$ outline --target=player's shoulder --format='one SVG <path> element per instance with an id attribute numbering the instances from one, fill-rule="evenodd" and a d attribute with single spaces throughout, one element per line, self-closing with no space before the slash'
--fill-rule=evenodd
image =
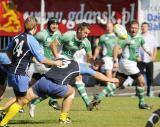
<path id="1" fill-rule="evenodd" d="M 63 34 L 63 38 L 68 41 L 73 39 L 76 35 L 76 31 L 68 31 Z"/>
<path id="2" fill-rule="evenodd" d="M 85 38 L 83 41 L 83 43 L 87 45 L 90 44 L 91 44 L 88 38 Z"/>
<path id="3" fill-rule="evenodd" d="M 37 44 L 38 43 L 39 44 L 35 37 L 33 35 L 27 34 L 28 43 L 31 44 Z"/>

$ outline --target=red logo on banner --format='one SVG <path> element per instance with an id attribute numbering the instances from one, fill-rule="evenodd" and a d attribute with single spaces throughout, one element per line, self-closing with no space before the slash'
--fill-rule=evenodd
<path id="1" fill-rule="evenodd" d="M 13 33 L 11 34 L 15 33 L 16 34 L 22 31 L 22 26 L 21 21 L 20 17 L 21 19 L 21 14 L 14 8 L 14 4 L 11 2 L 7 0 L 3 0 L 2 2 L 1 0 L 0 6 L 1 8 L 0 13 L 1 11 L 0 15 L 1 19 L 0 17 L 0 29 L 1 33 Z"/>

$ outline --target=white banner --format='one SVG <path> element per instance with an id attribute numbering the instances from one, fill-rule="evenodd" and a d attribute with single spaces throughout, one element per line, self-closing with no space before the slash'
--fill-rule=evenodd
<path id="1" fill-rule="evenodd" d="M 150 32 L 154 35 L 158 43 L 158 44 L 160 48 L 160 0 L 140 0 L 139 3 L 139 19 L 140 23 L 144 22 L 145 21 L 149 23 Z"/>

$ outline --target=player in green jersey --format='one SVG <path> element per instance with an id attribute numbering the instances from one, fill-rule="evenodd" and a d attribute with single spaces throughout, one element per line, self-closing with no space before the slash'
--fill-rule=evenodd
<path id="1" fill-rule="evenodd" d="M 144 100 L 144 87 L 145 83 L 143 75 L 140 72 L 137 66 L 138 53 L 137 52 L 140 46 L 148 53 L 148 55 L 152 56 L 152 55 L 149 50 L 149 49 L 145 43 L 144 44 L 144 40 L 140 34 L 138 34 L 139 27 L 139 23 L 136 21 L 132 21 L 130 25 L 130 33 L 127 40 L 120 40 L 120 41 L 119 45 L 116 45 L 113 50 L 113 63 L 114 63 L 113 67 L 115 68 L 119 68 L 117 73 L 116 76 L 120 81 L 119 84 L 115 85 L 116 84 L 110 84 L 105 87 L 99 94 L 95 96 L 93 100 L 96 103 L 94 104 L 99 104 L 99 103 L 103 97 L 115 91 L 116 87 L 121 86 L 128 76 L 132 77 L 133 79 L 137 81 L 137 86 L 138 84 L 137 91 L 137 92 L 139 100 L 139 108 L 142 109 L 151 109 L 151 105 L 146 104 Z M 118 59 L 119 51 L 122 51 L 121 57 L 119 62 L 118 64 Z"/>

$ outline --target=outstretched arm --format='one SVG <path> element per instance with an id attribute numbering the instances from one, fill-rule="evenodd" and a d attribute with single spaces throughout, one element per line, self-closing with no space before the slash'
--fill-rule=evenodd
<path id="1" fill-rule="evenodd" d="M 93 76 L 95 78 L 99 80 L 107 82 L 111 82 L 118 83 L 120 81 L 116 78 L 109 78 L 103 74 L 97 71 L 96 72 Z"/>
<path id="2" fill-rule="evenodd" d="M 86 64 L 79 64 L 80 72 L 82 74 L 88 74 L 99 80 L 101 80 L 107 82 L 114 82 L 118 83 L 120 81 L 118 79 L 114 78 L 109 78 L 103 74 L 99 72 L 94 70 Z"/>

